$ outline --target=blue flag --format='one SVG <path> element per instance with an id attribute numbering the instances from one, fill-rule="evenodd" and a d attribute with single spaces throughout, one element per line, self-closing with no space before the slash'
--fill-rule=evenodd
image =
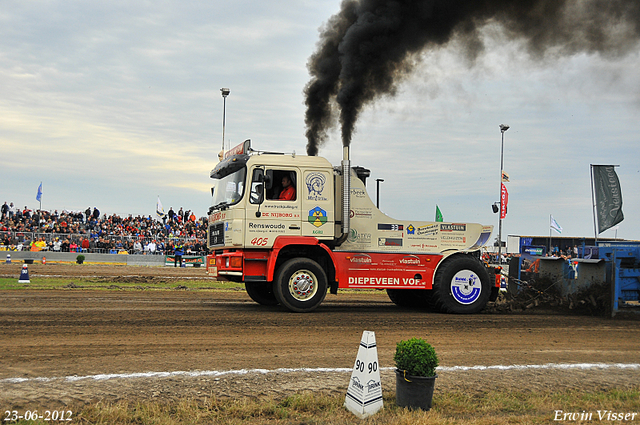
<path id="1" fill-rule="evenodd" d="M 42 182 L 41 182 L 38 188 L 36 199 L 37 201 L 41 201 L 42 195 Z"/>

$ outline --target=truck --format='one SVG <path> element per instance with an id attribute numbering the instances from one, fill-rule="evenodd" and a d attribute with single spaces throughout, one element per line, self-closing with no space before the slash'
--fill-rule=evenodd
<path id="1" fill-rule="evenodd" d="M 312 312 L 323 302 L 327 293 L 337 294 L 340 289 L 383 289 L 397 306 L 460 314 L 478 312 L 498 296 L 500 271 L 481 261 L 480 254 L 494 227 L 473 223 L 458 223 L 392 219 L 374 205 L 367 192 L 366 182 L 371 170 L 351 166 L 349 147 L 344 147 L 341 165 L 335 167 L 324 157 L 253 150 L 250 139 L 220 154 L 220 161 L 209 174 L 214 181 L 208 219 L 208 242 L 207 271 L 219 280 L 243 282 L 250 299 L 262 305 L 280 305 L 293 312 Z"/>

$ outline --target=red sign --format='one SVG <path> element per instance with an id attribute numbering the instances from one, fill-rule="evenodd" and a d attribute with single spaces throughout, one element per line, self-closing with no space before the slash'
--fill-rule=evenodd
<path id="1" fill-rule="evenodd" d="M 503 219 L 506 217 L 507 211 L 508 198 L 508 194 L 506 186 L 503 183 L 501 186 L 501 205 L 500 218 Z"/>
<path id="2" fill-rule="evenodd" d="M 242 143 L 230 149 L 225 153 L 224 157 L 225 159 L 233 155 L 248 153 L 250 149 L 250 140 L 248 139 Z"/>

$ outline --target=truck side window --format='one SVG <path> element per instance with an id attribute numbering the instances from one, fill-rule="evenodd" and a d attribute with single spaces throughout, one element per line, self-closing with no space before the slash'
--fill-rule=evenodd
<path id="1" fill-rule="evenodd" d="M 264 170 L 259 168 L 258 169 L 254 169 L 252 178 L 250 196 L 250 203 L 255 204 L 262 204 L 264 197 Z"/>
<path id="2" fill-rule="evenodd" d="M 267 184 L 267 198 L 271 200 L 290 201 L 294 201 L 297 199 L 296 188 L 297 176 L 295 171 L 281 170 L 267 170 L 267 175 L 270 176 L 269 183 L 271 184 Z"/>

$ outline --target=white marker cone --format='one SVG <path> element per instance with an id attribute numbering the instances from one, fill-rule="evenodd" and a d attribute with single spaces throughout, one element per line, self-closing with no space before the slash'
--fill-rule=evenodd
<path id="1" fill-rule="evenodd" d="M 371 331 L 364 331 L 362 337 L 361 341 L 348 388 L 344 405 L 350 411 L 361 419 L 363 419 L 374 414 L 383 408 L 382 388 L 381 383 L 378 360 L 375 333 Z"/>
<path id="2" fill-rule="evenodd" d="M 19 278 L 18 283 L 30 283 L 29 277 L 28 268 L 26 264 L 24 264 L 22 268 L 21 273 Z"/>

